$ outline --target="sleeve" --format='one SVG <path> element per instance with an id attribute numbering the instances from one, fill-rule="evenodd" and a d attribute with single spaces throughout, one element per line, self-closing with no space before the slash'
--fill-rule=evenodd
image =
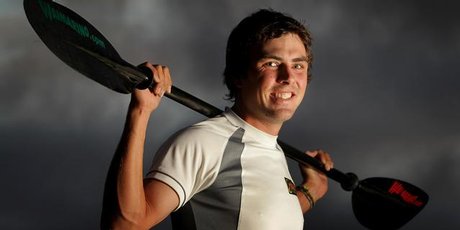
<path id="1" fill-rule="evenodd" d="M 152 165 L 146 178 L 159 180 L 170 186 L 177 194 L 179 198 L 179 205 L 176 210 L 183 206 L 195 194 L 210 186 L 214 181 L 217 176 L 220 167 L 220 163 L 222 158 L 223 146 L 220 141 L 216 141 L 216 137 L 208 132 L 206 132 L 192 128 L 188 128 L 171 137 L 163 145 L 155 155 Z"/>

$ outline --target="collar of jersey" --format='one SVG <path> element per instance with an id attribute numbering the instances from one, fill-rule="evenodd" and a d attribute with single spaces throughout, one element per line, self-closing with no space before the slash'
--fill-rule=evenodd
<path id="1" fill-rule="evenodd" d="M 252 139 L 257 142 L 261 142 L 267 144 L 275 148 L 277 145 L 277 140 L 278 136 L 271 135 L 256 128 L 245 121 L 229 108 L 227 106 L 224 113 L 223 114 L 231 124 L 237 127 L 240 127 L 247 131 L 247 135 Z"/>

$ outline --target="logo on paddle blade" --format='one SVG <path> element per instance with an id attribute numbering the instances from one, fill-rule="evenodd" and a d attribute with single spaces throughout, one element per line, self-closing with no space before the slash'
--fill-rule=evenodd
<path id="1" fill-rule="evenodd" d="M 48 20 L 62 23 L 70 28 L 82 37 L 90 39 L 94 44 L 102 48 L 105 48 L 105 44 L 103 40 L 99 38 L 95 35 L 91 33 L 87 26 L 79 23 L 72 18 L 57 9 L 53 8 L 49 3 L 39 0 L 38 2 L 43 14 Z"/>
<path id="2" fill-rule="evenodd" d="M 390 194 L 394 194 L 399 196 L 403 201 L 409 204 L 415 205 L 415 206 L 419 207 L 423 206 L 423 202 L 418 200 L 417 201 L 418 197 L 419 196 L 411 194 L 410 192 L 406 190 L 400 182 L 396 181 L 394 181 L 388 191 Z"/>

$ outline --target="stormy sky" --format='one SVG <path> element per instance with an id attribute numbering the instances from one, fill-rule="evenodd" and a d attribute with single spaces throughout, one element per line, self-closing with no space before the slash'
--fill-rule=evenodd
<path id="1" fill-rule="evenodd" d="M 243 17 L 260 8 L 272 8 L 289 14 L 302 21 L 309 27 L 314 39 L 313 79 L 303 103 L 292 120 L 284 126 L 279 138 L 300 149 L 325 149 L 333 156 L 336 168 L 345 172 L 354 172 L 362 179 L 370 177 L 390 177 L 407 181 L 425 190 L 431 197 L 427 207 L 402 229 L 459 229 L 460 198 L 460 172 L 457 168 L 460 163 L 460 28 L 459 3 L 454 1 L 330 1 L 308 0 L 262 1 L 257 0 L 219 1 L 137 0 L 65 1 L 57 1 L 74 10 L 91 22 L 109 39 L 125 60 L 135 64 L 147 61 L 169 65 L 176 86 L 221 108 L 232 105 L 223 99 L 227 91 L 222 83 L 226 40 L 231 30 Z M 97 229 L 99 225 L 103 186 L 109 164 L 123 127 L 129 96 L 113 92 L 84 77 L 64 64 L 49 51 L 28 24 L 20 0 L 1 0 L 0 6 L 0 229 Z M 351 206 L 351 194 L 342 190 L 336 182 L 330 181 L 330 191 L 305 218 L 306 229 L 365 229 L 355 220 Z M 159 144 L 178 129 L 204 119 L 200 115 L 165 98 L 151 121 L 146 145 L 145 168 L 149 164 Z M 290 161 L 291 171 L 295 178 L 299 179 L 295 162 Z M 167 220 L 156 229 L 171 229 Z"/>

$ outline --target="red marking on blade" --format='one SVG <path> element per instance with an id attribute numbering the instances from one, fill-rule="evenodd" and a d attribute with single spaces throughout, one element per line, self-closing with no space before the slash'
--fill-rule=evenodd
<path id="1" fill-rule="evenodd" d="M 402 184 L 397 181 L 394 181 L 392 185 L 388 191 L 390 194 L 394 194 L 399 195 L 401 199 L 405 202 L 409 204 L 415 205 L 415 206 L 419 207 L 423 206 L 423 202 L 418 200 L 417 201 L 418 196 L 412 194 L 405 189 Z"/>

